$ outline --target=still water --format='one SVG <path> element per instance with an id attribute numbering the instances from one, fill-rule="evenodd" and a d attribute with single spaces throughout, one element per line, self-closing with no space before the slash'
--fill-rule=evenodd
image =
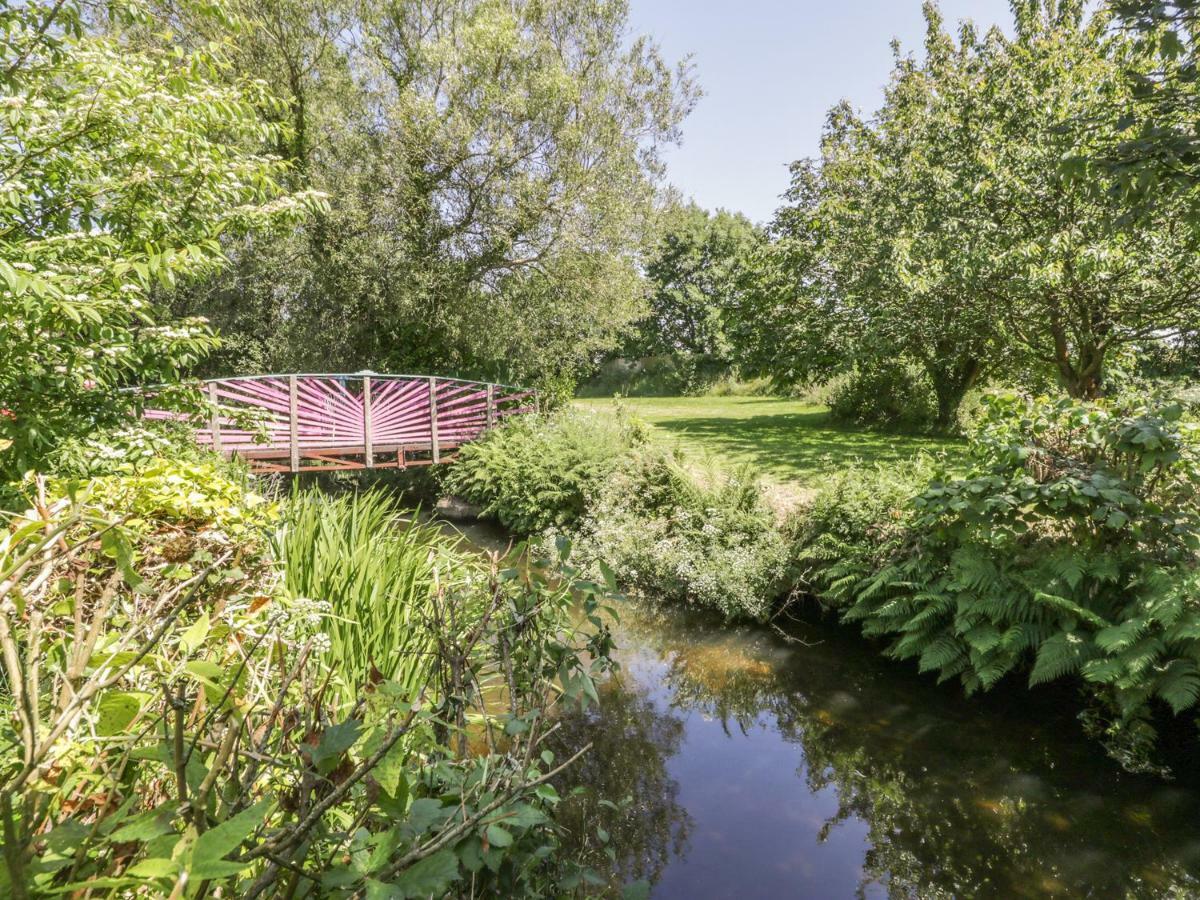
<path id="1" fill-rule="evenodd" d="M 791 628 L 803 645 L 759 627 L 729 627 L 706 615 L 625 603 L 617 636 L 622 670 L 605 686 L 599 711 L 570 721 L 570 741 L 593 740 L 597 749 L 576 776 L 609 797 L 632 796 L 632 806 L 618 814 L 603 809 L 617 857 L 612 880 L 648 879 L 655 898 L 1015 897 L 1200 897 L 1200 793 L 1171 783 L 1124 774 L 1082 735 L 1075 720 L 1011 691 L 1009 698 L 964 699 L 959 691 L 880 658 L 872 647 L 838 627 L 807 624 Z"/>
<path id="2" fill-rule="evenodd" d="M 584 799 L 563 812 L 579 847 L 613 887 L 644 879 L 655 898 L 1072 897 L 1200 897 L 1200 793 L 1194 786 L 1123 774 L 1082 731 L 1070 712 L 1071 699 L 1017 690 L 966 700 L 959 690 L 880 657 L 877 649 L 837 625 L 790 624 L 787 636 L 758 626 L 731 627 L 705 613 L 622 602 L 616 632 L 621 668 L 603 687 L 599 709 L 564 719 L 564 745 L 596 744 L 569 779 L 594 789 L 595 796 L 630 800 L 617 811 Z"/>

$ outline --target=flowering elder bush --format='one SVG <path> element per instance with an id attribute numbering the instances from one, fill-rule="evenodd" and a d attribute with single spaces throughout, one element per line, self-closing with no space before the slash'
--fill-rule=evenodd
<path id="1" fill-rule="evenodd" d="M 286 194 L 279 181 L 286 168 L 280 160 L 255 150 L 278 140 L 281 131 L 262 114 L 279 109 L 261 82 L 231 78 L 217 45 L 187 52 L 132 50 L 115 37 L 85 33 L 78 3 L 33 1 L 0 9 L 0 407 L 0 438 L 13 441 L 0 462 L 10 472 L 32 465 L 64 434 L 86 432 L 94 422 L 117 419 L 136 399 L 113 391 L 121 383 L 171 381 L 214 346 L 215 338 L 203 320 L 166 318 L 155 301 L 157 293 L 213 270 L 225 261 L 218 238 L 283 221 L 320 203 L 317 194 Z M 113 4 L 114 22 L 134 8 Z M 204 8 L 219 14 L 220 4 L 205 3 Z"/>

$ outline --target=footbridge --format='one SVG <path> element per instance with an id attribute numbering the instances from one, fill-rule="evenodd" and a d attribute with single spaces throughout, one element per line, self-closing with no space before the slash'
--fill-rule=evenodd
<path id="1" fill-rule="evenodd" d="M 202 384 L 209 410 L 208 421 L 196 431 L 196 440 L 227 456 L 240 456 L 257 472 L 298 472 L 410 467 L 452 461 L 457 449 L 508 417 L 537 410 L 537 392 L 515 386 L 438 377 L 361 372 L 352 374 L 298 374 L 233 377 L 208 380 Z M 146 410 L 149 418 L 174 418 L 177 414 L 158 410 Z"/>

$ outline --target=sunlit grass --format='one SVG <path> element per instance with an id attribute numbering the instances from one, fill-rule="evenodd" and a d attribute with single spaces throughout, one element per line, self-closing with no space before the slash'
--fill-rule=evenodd
<path id="1" fill-rule="evenodd" d="M 856 463 L 893 462 L 910 458 L 920 452 L 961 454 L 963 442 L 947 438 L 901 435 L 840 426 L 830 421 L 827 409 L 795 400 L 763 397 L 626 398 L 618 402 L 652 426 L 663 439 L 676 442 L 691 454 L 733 465 L 748 464 L 770 480 L 811 486 L 840 469 Z M 582 407 L 600 410 L 615 404 L 611 399 L 575 400 Z"/>

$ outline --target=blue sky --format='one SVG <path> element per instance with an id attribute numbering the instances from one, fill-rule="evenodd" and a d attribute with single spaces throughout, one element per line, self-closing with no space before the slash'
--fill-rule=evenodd
<path id="1" fill-rule="evenodd" d="M 705 96 L 683 126 L 683 146 L 667 150 L 668 180 L 703 206 L 741 211 L 758 222 L 769 220 L 788 181 L 786 165 L 794 159 L 815 154 L 827 109 L 843 98 L 867 113 L 877 108 L 892 65 L 891 40 L 897 37 L 905 49 L 920 51 L 924 28 L 919 0 L 631 0 L 633 30 L 654 36 L 672 61 L 690 52 Z M 948 25 L 968 17 L 982 27 L 1000 22 L 1009 31 L 1009 0 L 941 0 L 940 6 Z"/>

